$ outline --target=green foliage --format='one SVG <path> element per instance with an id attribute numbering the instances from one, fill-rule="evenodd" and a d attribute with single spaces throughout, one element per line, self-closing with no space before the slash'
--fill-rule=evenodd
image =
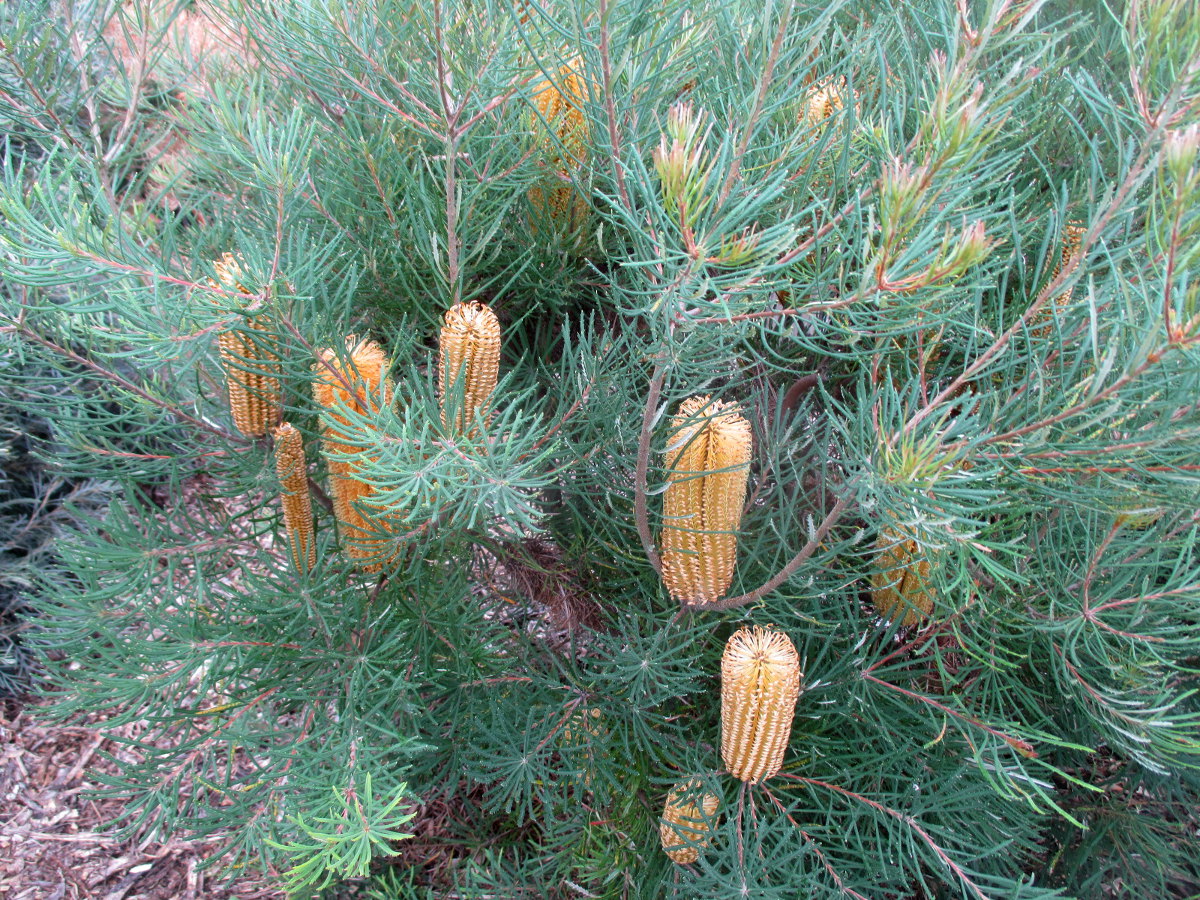
<path id="1" fill-rule="evenodd" d="M 1099 897 L 1109 890 L 1160 896 L 1196 890 L 1197 727 L 1200 302 L 1192 274 L 1200 241 L 1200 18 L 1165 0 L 1130 4 L 1129 13 L 1076 3 L 610 3 L 349 0 L 161 5 L 24 3 L 0 8 L 0 126 L 7 132 L 0 195 L 0 360 L 20 360 L 16 413 L 45 417 L 55 475 L 110 485 L 106 508 L 78 508 L 37 581 L 53 714 L 145 723 L 106 791 L 126 798 L 126 827 L 222 840 L 230 863 L 265 865 L 301 896 L 357 881 L 381 897 Z M 702 393 L 737 403 L 755 431 L 750 484 L 730 596 L 709 609 L 679 611 L 657 575 L 667 421 L 684 399 Z M 720 770 L 719 664 L 724 641 L 741 623 L 773 624 L 791 635 L 804 661 L 804 683 L 784 769 L 762 786 L 743 787 Z M 300 573 L 288 557 L 269 446 L 233 430 L 215 336 L 251 316 L 280 362 L 284 417 L 304 433 L 316 501 L 317 566 Z M 502 380 L 468 436 L 444 428 L 437 390 L 437 334 L 446 308 L 470 299 L 491 304 L 503 324 Z M 378 339 L 392 361 L 396 402 L 375 413 L 320 412 L 310 395 L 321 353 L 352 334 Z M 877 620 L 869 595 L 879 536 L 901 530 L 931 562 L 932 618 L 913 629 Z M 668 789 L 692 776 L 723 801 L 712 843 L 695 866 L 676 866 L 659 849 L 658 821 Z M 327 462 L 354 462 L 391 561 L 368 577 L 340 550 Z M 245 293 L 219 287 L 213 260 L 236 253 Z M 548 115 L 547 90 L 581 82 L 565 118 Z M 342 420 L 348 454 L 322 452 L 322 432 Z M 584 221 L 558 218 L 544 197 L 565 196 Z M 209 28 L 226 37 L 225 49 L 185 42 Z"/>

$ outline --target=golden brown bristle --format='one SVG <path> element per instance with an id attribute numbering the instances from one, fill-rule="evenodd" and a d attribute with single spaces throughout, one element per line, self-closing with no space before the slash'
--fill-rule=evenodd
<path id="1" fill-rule="evenodd" d="M 315 545 L 311 502 L 302 435 L 291 423 L 284 422 L 274 430 L 276 471 L 281 488 L 281 498 L 285 527 L 295 565 L 302 572 L 310 571 L 315 564 Z"/>
<path id="2" fill-rule="evenodd" d="M 475 433 L 471 426 L 477 413 L 485 416 L 493 392 L 497 383 L 501 342 L 500 324 L 493 311 L 486 305 L 473 302 L 454 305 L 445 315 L 440 337 L 438 379 L 443 424 L 458 433 Z M 450 408 L 459 388 L 462 392 L 462 401 L 456 412 Z"/>
<path id="3" fill-rule="evenodd" d="M 721 751 L 724 762 L 731 775 L 747 783 L 757 783 L 773 776 L 781 768 L 788 743 L 802 676 L 800 662 L 795 646 L 787 635 L 771 628 L 754 626 L 741 628 L 729 638 L 723 654 L 721 666 Z"/>
<path id="4" fill-rule="evenodd" d="M 586 165 L 589 130 L 583 107 L 586 96 L 586 85 L 582 76 L 581 60 L 574 60 L 559 69 L 556 78 L 543 81 L 534 88 L 533 99 L 540 118 L 535 127 L 541 134 L 539 141 L 541 155 L 549 170 L 543 184 L 533 186 L 529 192 L 529 200 L 535 212 L 534 222 L 547 218 L 559 224 L 568 233 L 575 231 L 585 220 L 589 212 L 588 204 L 570 182 L 568 171 Z"/>
<path id="5" fill-rule="evenodd" d="M 701 852 L 711 840 L 711 833 L 716 824 L 716 815 L 719 805 L 719 799 L 716 795 L 702 791 L 702 784 L 697 778 L 679 782 L 668 794 L 660 824 L 660 839 L 663 850 L 672 861 L 679 864 L 690 864 L 697 861 Z"/>
<path id="6" fill-rule="evenodd" d="M 361 448 L 348 443 L 355 431 L 345 411 L 362 416 L 373 415 L 391 402 L 393 386 L 386 374 L 389 362 L 381 347 L 371 340 L 358 341 L 350 335 L 346 342 L 348 360 L 342 360 L 331 348 L 321 351 L 313 387 L 315 400 L 333 422 L 325 425 L 322 446 L 330 476 L 330 487 L 342 545 L 347 554 L 361 563 L 364 572 L 378 571 L 387 552 L 388 538 L 379 534 L 387 528 L 371 514 L 380 509 L 367 501 L 374 491 L 358 477 L 361 467 L 357 461 L 340 458 L 344 453 L 369 461 L 374 459 Z"/>
<path id="7" fill-rule="evenodd" d="M 1082 240 L 1087 231 L 1086 225 L 1079 223 L 1069 223 L 1064 228 L 1060 244 L 1059 256 L 1050 275 L 1050 281 L 1056 279 L 1074 256 L 1079 253 L 1082 246 Z M 1035 337 L 1044 338 L 1050 333 L 1051 327 L 1048 323 L 1052 316 L 1051 303 L 1061 311 L 1067 306 L 1071 298 L 1071 291 L 1062 291 L 1040 309 L 1032 318 L 1030 324 L 1041 326 L 1030 330 Z"/>
<path id="8" fill-rule="evenodd" d="M 671 424 L 670 444 L 666 456 L 668 483 L 664 496 L 664 524 L 661 537 L 663 581 L 672 597 L 685 606 L 710 603 L 722 598 L 732 582 L 736 560 L 737 538 L 746 492 L 753 441 L 750 425 L 736 410 L 735 405 L 699 396 L 685 400 Z"/>
<path id="9" fill-rule="evenodd" d="M 263 336 L 269 331 L 269 320 L 264 314 L 248 317 L 241 329 L 227 329 L 218 335 L 220 354 L 225 370 L 229 404 L 236 429 L 248 437 L 263 437 L 279 420 L 281 413 L 281 369 L 278 360 Z M 214 265 L 219 286 L 245 294 L 251 293 L 241 284 L 242 275 L 236 256 L 226 252 Z"/>

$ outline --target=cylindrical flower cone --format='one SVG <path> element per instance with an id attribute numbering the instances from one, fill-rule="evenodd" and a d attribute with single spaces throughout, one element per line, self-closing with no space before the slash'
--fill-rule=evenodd
<path id="1" fill-rule="evenodd" d="M 876 544 L 875 570 L 871 578 L 873 606 L 882 618 L 889 620 L 903 613 L 902 625 L 910 628 L 932 615 L 936 593 L 930 585 L 931 566 L 916 542 L 895 529 L 888 528 L 883 530 Z"/>
<path id="2" fill-rule="evenodd" d="M 315 545 L 312 510 L 303 442 L 300 432 L 289 423 L 283 422 L 274 432 L 276 469 L 281 488 L 281 498 L 285 527 L 293 559 L 297 569 L 303 572 L 310 571 L 315 564 Z"/>
<path id="3" fill-rule="evenodd" d="M 731 775 L 747 783 L 758 783 L 773 776 L 781 767 L 788 744 L 802 677 L 799 657 L 791 639 L 784 633 L 773 629 L 754 626 L 741 628 L 729 638 L 723 654 L 721 666 L 721 752 L 726 767 Z"/>
<path id="4" fill-rule="evenodd" d="M 347 338 L 348 361 L 341 359 L 331 350 L 323 350 L 315 370 L 314 399 L 334 423 L 325 425 L 322 447 L 330 477 L 330 486 L 342 546 L 346 553 L 361 564 L 363 571 L 374 572 L 379 570 L 387 555 L 389 541 L 385 526 L 373 517 L 378 508 L 369 502 L 373 490 L 358 477 L 361 467 L 357 461 L 340 458 L 344 453 L 368 461 L 372 459 L 362 448 L 346 443 L 352 432 L 351 422 L 343 412 L 348 411 L 364 416 L 374 414 L 391 402 L 393 387 L 386 374 L 390 364 L 381 347 L 371 340 L 356 341 L 353 335 Z"/>
<path id="5" fill-rule="evenodd" d="M 445 315 L 439 345 L 438 381 L 443 425 L 458 433 L 475 433 L 471 426 L 477 413 L 485 414 L 498 379 L 501 335 L 498 319 L 488 306 L 473 302 L 455 304 Z M 461 389 L 461 402 L 455 410 L 455 402 Z"/>
<path id="6" fill-rule="evenodd" d="M 753 443 L 751 427 L 732 404 L 711 401 L 706 395 L 685 400 L 671 424 L 670 444 L 666 456 L 668 483 L 664 496 L 664 524 L 661 538 L 662 578 L 671 596 L 683 605 L 701 605 L 721 599 L 732 582 L 736 560 L 737 540 L 746 493 Z"/>
<path id="7" fill-rule="evenodd" d="M 1082 223 L 1071 223 L 1064 227 L 1060 245 L 1059 255 L 1049 279 L 1051 281 L 1058 277 L 1066 265 L 1080 251 L 1083 237 L 1088 229 Z M 1046 304 L 1032 317 L 1031 325 L 1039 325 L 1030 331 L 1035 337 L 1043 338 L 1050 334 L 1051 325 L 1046 324 L 1053 316 L 1051 303 L 1060 309 L 1067 305 L 1071 297 L 1071 291 L 1063 291 L 1054 297 L 1051 302 Z"/>
<path id="8" fill-rule="evenodd" d="M 697 778 L 679 782 L 668 794 L 660 824 L 660 839 L 663 850 L 672 861 L 679 864 L 694 864 L 711 839 L 711 833 L 716 824 L 719 799 L 716 795 L 702 791 L 702 784 Z"/>
<path id="9" fill-rule="evenodd" d="M 262 337 L 268 330 L 268 318 L 259 314 L 245 321 L 247 331 L 231 329 L 223 330 L 218 337 L 221 358 L 225 369 L 229 405 L 236 428 L 247 437 L 263 437 L 279 420 L 281 413 L 281 368 L 275 355 Z M 234 254 L 226 253 L 214 265 L 219 286 L 245 294 L 251 293 L 240 283 L 241 271 Z"/>
<path id="10" fill-rule="evenodd" d="M 588 123 L 583 111 L 586 89 L 580 60 L 575 60 L 561 67 L 555 78 L 543 81 L 533 89 L 534 101 L 539 117 L 534 127 L 540 132 L 539 147 L 543 159 L 549 170 L 544 183 L 531 188 L 529 192 L 530 203 L 535 212 L 534 225 L 540 219 L 553 221 L 566 233 L 573 233 L 584 223 L 589 211 L 588 204 L 569 180 L 568 172 L 582 167 L 586 161 L 588 135 Z"/>

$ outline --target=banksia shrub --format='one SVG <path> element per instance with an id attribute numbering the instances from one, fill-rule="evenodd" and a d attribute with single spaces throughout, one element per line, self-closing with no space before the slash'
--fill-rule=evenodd
<path id="1" fill-rule="evenodd" d="M 727 641 L 721 661 L 721 754 L 729 774 L 747 783 L 758 783 L 775 775 L 781 767 L 789 741 L 795 706 L 799 694 L 802 674 L 799 657 L 792 640 L 784 633 L 768 627 L 753 626 L 740 628 Z"/>
<path id="2" fill-rule="evenodd" d="M 104 790 L 129 827 L 211 847 L 213 864 L 280 875 L 290 896 L 577 896 L 1007 898 L 1191 896 L 1200 803 L 1198 533 L 1200 134 L 1193 70 L 1200 34 L 1194 3 L 968 2 L 695 3 L 443 2 L 30 2 L 0 2 L 0 364 L 0 402 L 48 424 L 34 448 L 49 463 L 41 494 L 0 510 L 0 604 L 38 604 L 39 626 L 11 636 L 40 657 L 54 699 L 41 710 L 101 730 L 150 721 L 139 751 L 105 760 Z M 271 431 L 278 401 L 306 444 L 315 523 L 328 505 L 332 524 L 306 576 L 286 565 L 276 477 L 226 409 L 226 375 L 241 429 Z M 717 733 L 737 783 L 697 865 L 677 865 L 655 848 L 668 788 L 696 777 L 712 791 Z M 193 46 L 176 68 L 164 15 L 243 45 L 227 67 Z M 54 538 L 30 578 L 5 578 L 27 530 Z M 804 661 L 805 720 L 786 751 L 798 656 Z M 343 337 L 386 333 L 399 397 L 393 405 L 382 350 Z M 78 514 L 81 484 L 104 492 L 99 512 Z M 312 544 L 289 524 L 290 550 L 306 568 Z M 208 90 L 179 99 L 202 60 Z M 0 682 L 11 658 L 0 621 Z M 22 476 L 0 457 L 0 482 Z"/>
<path id="3" fill-rule="evenodd" d="M 241 329 L 229 327 L 220 333 L 218 339 L 221 357 L 225 368 L 229 404 L 236 428 L 248 437 L 262 437 L 279 421 L 281 397 L 280 368 L 277 357 L 269 348 L 264 337 L 269 328 L 268 317 L 260 314 L 248 318 Z M 241 274 L 240 267 L 234 255 L 226 252 L 214 265 L 219 286 L 245 294 L 251 293 L 240 283 Z"/>
<path id="4" fill-rule="evenodd" d="M 582 107 L 587 94 L 580 59 L 559 67 L 556 77 L 540 82 L 532 92 L 538 118 L 533 127 L 539 133 L 538 146 L 542 160 L 549 170 L 542 183 L 531 188 L 528 197 L 534 212 L 534 225 L 540 220 L 553 220 L 565 233 L 572 233 L 582 225 L 589 212 L 588 203 L 570 181 L 569 171 L 580 169 L 587 161 L 589 134 L 588 123 Z"/>
<path id="5" fill-rule="evenodd" d="M 888 527 L 881 534 L 876 545 L 875 570 L 871 577 L 872 599 L 875 608 L 885 620 L 903 612 L 902 626 L 912 627 L 930 616 L 934 608 L 935 592 L 930 585 L 931 565 L 915 540 L 905 537 L 903 532 Z"/>
<path id="6" fill-rule="evenodd" d="M 501 335 L 498 319 L 490 307 L 479 303 L 458 303 L 445 313 L 439 344 L 438 376 L 442 421 L 447 428 L 460 433 L 468 431 L 477 413 L 485 414 L 498 378 Z M 462 393 L 460 403 L 455 404 L 460 388 Z"/>
<path id="7" fill-rule="evenodd" d="M 669 482 L 664 495 L 664 523 L 662 537 L 662 578 L 672 598 L 685 605 L 700 605 L 721 599 L 732 582 L 737 552 L 737 535 L 745 499 L 753 442 L 750 424 L 735 410 L 735 405 L 700 396 L 686 399 L 673 419 L 666 458 Z"/>
<path id="8" fill-rule="evenodd" d="M 663 850 L 672 861 L 679 864 L 690 864 L 697 861 L 701 852 L 709 843 L 720 801 L 716 795 L 702 791 L 702 784 L 697 778 L 679 782 L 669 793 L 665 802 L 660 829 L 660 839 Z"/>
<path id="9" fill-rule="evenodd" d="M 377 509 L 367 502 L 373 491 L 359 476 L 363 464 L 345 456 L 363 456 L 363 449 L 346 442 L 352 432 L 353 425 L 345 413 L 350 412 L 359 416 L 372 415 L 391 402 L 394 387 L 386 376 L 390 363 L 381 347 L 369 338 L 358 342 L 352 334 L 346 338 L 346 361 L 330 349 L 322 351 L 315 370 L 314 397 L 326 419 L 322 444 L 342 547 L 348 555 L 361 563 L 364 572 L 379 571 L 389 538 L 380 534 L 382 526 L 370 515 Z"/>
<path id="10" fill-rule="evenodd" d="M 306 573 L 315 565 L 316 553 L 311 502 L 302 435 L 291 423 L 284 422 L 274 430 L 276 471 L 281 488 L 281 498 L 285 528 L 294 562 L 298 570 Z"/>

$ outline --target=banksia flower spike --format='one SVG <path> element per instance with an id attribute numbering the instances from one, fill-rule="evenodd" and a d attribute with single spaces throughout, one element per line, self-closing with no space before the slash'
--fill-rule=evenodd
<path id="1" fill-rule="evenodd" d="M 921 552 L 917 542 L 899 531 L 888 528 L 883 530 L 877 542 L 876 570 L 871 579 L 873 605 L 881 617 L 889 620 L 895 615 L 903 613 L 902 626 L 912 627 L 930 616 L 933 610 L 935 593 L 930 584 L 931 564 Z"/>
<path id="2" fill-rule="evenodd" d="M 827 120 L 845 108 L 843 98 L 852 93 L 843 78 L 838 85 L 832 78 L 828 78 L 810 84 L 806 91 L 797 116 L 798 123 L 808 128 L 817 128 L 823 126 Z M 856 114 L 859 109 L 858 98 L 858 91 L 853 91 Z"/>
<path id="3" fill-rule="evenodd" d="M 477 411 L 485 412 L 492 393 L 497 383 L 501 340 L 500 325 L 494 313 L 488 306 L 473 302 L 455 304 L 445 315 L 440 337 L 438 379 L 443 425 L 459 433 L 468 431 Z M 456 411 L 451 407 L 461 384 L 462 400 Z"/>
<path id="4" fill-rule="evenodd" d="M 663 580 L 671 596 L 683 605 L 700 605 L 720 600 L 732 582 L 736 558 L 737 538 L 746 491 L 753 442 L 750 424 L 736 412 L 733 404 L 710 400 L 706 395 L 686 399 L 672 421 L 670 443 L 665 459 L 669 474 L 664 499 L 664 525 L 661 537 Z"/>
<path id="5" fill-rule="evenodd" d="M 385 375 L 390 363 L 378 344 L 369 340 L 356 341 L 353 335 L 346 341 L 348 361 L 344 361 L 331 349 L 321 351 L 313 387 L 315 400 L 333 423 L 325 425 L 322 446 L 330 476 L 330 486 L 343 549 L 354 559 L 362 563 L 363 572 L 379 571 L 388 540 L 380 535 L 381 526 L 367 516 L 373 506 L 367 502 L 373 490 L 357 476 L 361 465 L 343 457 L 350 454 L 369 460 L 361 448 L 346 443 L 351 433 L 351 422 L 343 413 L 350 411 L 358 415 L 371 415 L 391 402 L 394 387 Z"/>
<path id="6" fill-rule="evenodd" d="M 758 783 L 773 776 L 781 768 L 788 743 L 802 676 L 800 662 L 795 646 L 786 633 L 753 625 L 741 629 L 728 638 L 721 664 L 721 751 L 724 762 L 731 775 L 747 783 Z"/>
<path id="7" fill-rule="evenodd" d="M 691 864 L 698 860 L 701 850 L 708 845 L 719 805 L 719 797 L 710 793 L 702 793 L 702 784 L 697 778 L 679 782 L 669 793 L 665 803 L 660 829 L 660 839 L 663 850 L 672 861 L 679 864 Z"/>
<path id="8" fill-rule="evenodd" d="M 843 106 L 840 96 L 827 86 L 822 87 L 814 85 L 807 90 L 798 118 L 801 124 L 811 128 L 820 125 Z"/>
<path id="9" fill-rule="evenodd" d="M 246 437 L 263 437 L 279 419 L 281 412 L 281 370 L 276 357 L 255 334 L 268 332 L 268 320 L 263 314 L 248 318 L 246 325 L 250 332 L 228 329 L 220 333 L 218 340 L 222 360 L 225 368 L 229 403 L 235 426 Z M 226 253 L 214 265 L 220 287 L 250 294 L 240 282 L 241 272 L 234 254 Z"/>
<path id="10" fill-rule="evenodd" d="M 581 225 L 589 210 L 587 203 L 569 181 L 568 170 L 586 164 L 589 128 L 582 108 L 587 92 L 578 59 L 561 66 L 555 79 L 542 81 L 534 90 L 534 104 L 540 117 L 535 126 L 541 133 L 539 144 L 542 157 L 550 170 L 545 184 L 535 186 L 529 190 L 529 202 L 539 216 L 560 223 L 567 232 L 573 231 Z"/>
<path id="11" fill-rule="evenodd" d="M 281 487 L 281 497 L 285 526 L 293 559 L 298 570 L 308 572 L 315 564 L 315 545 L 311 502 L 302 436 L 298 430 L 289 423 L 285 422 L 274 430 L 276 471 Z"/>
<path id="12" fill-rule="evenodd" d="M 1049 277 L 1050 282 L 1057 278 L 1068 263 L 1080 250 L 1087 227 L 1081 223 L 1070 223 L 1065 226 L 1062 235 L 1059 256 Z M 1036 337 L 1046 337 L 1050 332 L 1050 324 L 1040 325 L 1048 321 L 1052 315 L 1050 304 L 1046 303 L 1035 315 L 1032 322 L 1041 326 L 1031 331 Z M 1063 291 L 1052 300 L 1053 304 L 1061 309 L 1067 305 L 1071 295 L 1071 291 Z"/>

